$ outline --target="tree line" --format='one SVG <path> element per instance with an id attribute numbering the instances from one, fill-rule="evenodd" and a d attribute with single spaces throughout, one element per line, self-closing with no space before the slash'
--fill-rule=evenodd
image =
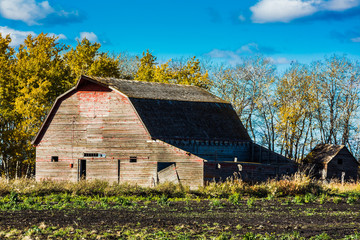
<path id="1" fill-rule="evenodd" d="M 270 60 L 260 56 L 245 58 L 242 63 L 234 67 L 222 67 L 214 73 L 214 87 L 219 96 L 231 102 L 253 140 L 294 160 L 300 162 L 315 145 L 321 143 L 346 145 L 357 158 L 359 154 L 359 133 L 359 98 L 360 66 L 358 62 L 351 60 L 344 56 L 333 55 L 320 61 L 315 61 L 309 64 L 292 63 L 288 69 L 280 74 Z"/>
<path id="2" fill-rule="evenodd" d="M 11 47 L 11 36 L 0 36 L 0 149 L 1 173 L 8 178 L 29 176 L 33 173 L 35 160 L 35 149 L 31 143 L 57 96 L 71 88 L 82 75 L 119 78 L 133 80 L 194 85 L 208 90 L 231 103 L 254 141 L 299 162 L 317 143 L 345 144 L 357 156 L 360 150 L 357 141 L 359 129 L 357 118 L 359 103 L 359 64 L 343 56 L 334 56 L 306 65 L 294 63 L 284 72 L 280 73 L 268 58 L 261 56 L 245 57 L 237 66 L 221 65 L 195 58 L 171 59 L 163 63 L 158 63 L 156 57 L 149 51 L 143 52 L 142 56 L 135 56 L 125 53 L 112 54 L 101 51 L 101 44 L 91 42 L 86 39 L 80 40 L 74 48 L 57 41 L 56 37 L 42 33 L 36 36 L 29 35 L 18 48 Z"/>

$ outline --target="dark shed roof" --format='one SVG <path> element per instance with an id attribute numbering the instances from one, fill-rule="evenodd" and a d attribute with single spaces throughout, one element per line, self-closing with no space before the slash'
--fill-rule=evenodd
<path id="1" fill-rule="evenodd" d="M 304 160 L 309 163 L 327 163 L 331 161 L 345 146 L 343 145 L 322 144 L 321 144 L 318 144 L 306 157 Z"/>

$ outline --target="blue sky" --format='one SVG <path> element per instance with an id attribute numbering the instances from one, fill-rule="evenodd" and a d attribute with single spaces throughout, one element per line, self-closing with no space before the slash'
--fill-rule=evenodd
<path id="1" fill-rule="evenodd" d="M 259 53 L 271 58 L 277 65 L 286 65 L 293 61 L 307 63 L 334 54 L 346 54 L 353 59 L 360 59 L 360 0 L 221 0 L 190 0 L 140 0 L 124 1 L 64 0 L 60 1 L 50 0 L 46 1 L 36 0 L 0 0 L 0 33 L 5 34 L 10 33 L 13 39 L 13 46 L 17 46 L 29 34 L 35 35 L 43 32 L 57 35 L 64 43 L 75 46 L 76 40 L 84 37 L 102 43 L 102 50 L 119 53 L 125 51 L 131 54 L 139 54 L 148 49 L 161 59 L 195 56 L 224 61 L 230 64 L 238 63 L 241 57 Z"/>

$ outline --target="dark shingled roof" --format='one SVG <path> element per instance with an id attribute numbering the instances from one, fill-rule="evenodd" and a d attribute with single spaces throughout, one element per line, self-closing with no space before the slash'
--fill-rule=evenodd
<path id="1" fill-rule="evenodd" d="M 129 97 L 130 100 L 151 136 L 156 139 L 185 139 L 208 140 L 250 141 L 251 140 L 247 132 L 236 113 L 230 104 L 203 89 L 193 86 L 174 84 L 156 83 L 128 80 L 123 80 L 111 78 L 83 77 L 86 80 L 98 82 L 106 86 L 112 87 Z"/>
<path id="2" fill-rule="evenodd" d="M 322 144 L 318 144 L 306 157 L 304 160 L 309 163 L 322 163 L 322 164 L 330 162 L 345 146 L 343 145 Z"/>
<path id="3" fill-rule="evenodd" d="M 238 117 L 230 104 L 222 103 L 200 102 L 143 99 L 130 98 L 132 103 L 152 137 L 158 139 L 186 139 L 209 140 L 250 140 L 250 139 L 245 129 L 242 125 Z"/>
<path id="4" fill-rule="evenodd" d="M 193 101 L 200 102 L 209 102 L 228 103 L 221 99 L 201 88 L 193 86 L 176 84 L 157 83 L 131 80 L 123 80 L 112 78 L 86 77 L 86 78 L 95 80 L 107 86 L 113 87 L 126 95 L 130 98 L 156 99 L 161 100 Z"/>

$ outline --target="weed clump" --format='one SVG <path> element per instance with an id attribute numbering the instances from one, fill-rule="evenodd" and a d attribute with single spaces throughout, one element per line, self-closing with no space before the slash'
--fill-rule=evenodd
<path id="1" fill-rule="evenodd" d="M 303 173 L 299 172 L 291 176 L 287 176 L 280 180 L 272 180 L 268 181 L 266 185 L 267 185 L 272 195 L 280 197 L 289 196 L 301 195 L 305 195 L 306 193 L 310 193 L 316 195 L 322 192 L 323 189 L 319 182 L 310 178 L 309 176 Z"/>

